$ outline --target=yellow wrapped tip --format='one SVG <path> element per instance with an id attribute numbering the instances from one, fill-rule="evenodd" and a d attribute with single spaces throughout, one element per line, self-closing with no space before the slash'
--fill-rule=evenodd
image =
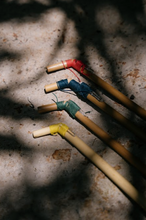
<path id="1" fill-rule="evenodd" d="M 50 132 L 52 135 L 58 133 L 62 136 L 64 137 L 66 133 L 69 128 L 68 126 L 62 123 L 58 123 L 60 124 L 57 124 L 49 126 L 50 130 Z"/>

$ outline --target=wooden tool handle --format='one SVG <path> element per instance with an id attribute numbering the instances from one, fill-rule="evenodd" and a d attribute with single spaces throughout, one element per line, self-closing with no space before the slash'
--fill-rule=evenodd
<path id="1" fill-rule="evenodd" d="M 58 89 L 57 83 L 54 83 L 52 84 L 47 85 L 44 87 L 45 91 L 46 92 L 50 92 Z"/>
<path id="2" fill-rule="evenodd" d="M 64 137 L 72 144 L 84 155 L 96 166 L 109 178 L 127 195 L 134 201 L 142 208 L 146 211 L 146 200 L 144 196 L 129 182 L 122 176 L 112 167 L 105 161 L 94 151 L 80 139 L 72 132 L 70 131 L 66 125 L 65 126 L 66 130 L 65 134 L 64 132 L 62 134 L 62 128 L 61 126 L 59 130 L 57 129 L 59 124 L 55 124 L 57 125 L 52 125 L 53 129 L 52 128 L 53 133 L 57 131 L 61 131 L 59 132 Z M 33 132 L 33 137 L 38 137 L 46 135 L 51 133 L 51 126 Z M 63 131 L 64 131 L 64 124 L 63 126 Z"/>
<path id="3" fill-rule="evenodd" d="M 146 120 L 146 110 L 141 107 L 132 101 L 122 93 L 103 80 L 92 72 L 87 69 L 85 65 L 81 62 L 77 60 L 71 59 L 73 60 L 68 60 L 52 65 L 47 66 L 47 71 L 50 72 L 62 69 L 68 67 L 72 67 L 74 68 L 82 74 L 84 75 L 96 84 L 102 88 L 118 100 L 119 102 L 132 111 L 142 118 Z M 83 65 L 86 68 L 82 68 Z"/>
<path id="4" fill-rule="evenodd" d="M 52 111 L 57 110 L 57 106 L 56 103 L 54 103 L 50 104 L 41 106 L 38 107 L 38 111 L 39 113 L 43 113 Z"/>
<path id="5" fill-rule="evenodd" d="M 146 200 L 142 194 L 140 194 L 136 188 L 122 176 L 112 167 L 105 161 L 96 153 L 87 145 L 80 139 L 76 136 L 69 133 L 71 132 L 68 130 L 65 135 L 65 138 L 71 143 L 84 155 L 94 164 L 107 176 L 126 194 L 131 198 L 146 211 Z"/>
<path id="6" fill-rule="evenodd" d="M 46 85 L 45 88 L 45 92 L 49 92 L 59 89 L 57 83 L 53 83 L 53 84 Z M 68 83 L 73 79 L 71 78 L 69 78 L 67 79 Z M 59 80 L 58 82 L 60 82 Z"/>
<path id="7" fill-rule="evenodd" d="M 84 116 L 78 111 L 75 116 L 87 127 L 95 134 L 105 143 L 109 146 L 120 155 L 128 162 L 132 165 L 138 170 L 142 173 L 142 175 L 146 177 L 146 165 L 144 164 L 136 157 L 123 147 L 120 143 L 115 140 L 103 130 L 99 127 L 93 122 L 88 118 Z"/>
<path id="8" fill-rule="evenodd" d="M 50 134 L 50 128 L 49 127 L 45 127 L 45 128 L 40 129 L 33 132 L 32 134 L 34 138 L 40 137 L 43 136 Z"/>
<path id="9" fill-rule="evenodd" d="M 137 114 L 140 117 L 146 120 L 146 110 L 141 107 L 134 102 L 132 101 L 122 93 L 103 80 L 99 77 L 93 73 L 89 72 L 88 70 L 84 69 L 83 74 L 86 76 L 92 81 L 102 88 L 118 100 L 122 104 L 130 110 Z"/>
<path id="10" fill-rule="evenodd" d="M 137 126 L 131 121 L 126 118 L 121 114 L 107 104 L 103 102 L 101 102 L 99 101 L 90 94 L 88 94 L 87 99 L 89 100 L 102 110 L 109 115 L 115 119 L 122 125 L 128 129 L 132 132 L 138 137 L 146 142 L 146 137 L 145 132 L 144 132 Z"/>
<path id="11" fill-rule="evenodd" d="M 87 127 L 93 132 L 105 143 L 109 146 L 120 155 L 128 162 L 132 165 L 138 170 L 140 171 L 142 175 L 146 177 L 146 165 L 141 162 L 138 158 L 133 155 L 127 150 L 118 142 L 115 140 L 107 133 L 99 127 L 92 121 L 88 118 L 83 115 L 78 111 L 77 111 L 75 115 L 76 118 L 78 119 Z M 40 113 L 48 112 L 52 111 L 57 110 L 57 106 L 56 103 L 51 104 L 38 107 L 39 114 Z"/>
<path id="12" fill-rule="evenodd" d="M 64 61 L 62 62 L 60 62 L 56 64 L 50 65 L 47 66 L 47 71 L 50 72 L 51 72 L 63 69 L 67 67 L 67 63 Z"/>

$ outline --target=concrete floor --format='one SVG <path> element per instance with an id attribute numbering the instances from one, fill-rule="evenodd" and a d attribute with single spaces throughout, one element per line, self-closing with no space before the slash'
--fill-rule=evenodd
<path id="1" fill-rule="evenodd" d="M 72 119 L 65 111 L 48 113 L 43 115 L 38 114 L 37 107 L 44 104 L 52 104 L 56 98 L 60 101 L 71 99 L 80 106 L 87 116 L 122 144 L 131 152 L 139 157 L 146 164 L 146 153 L 145 144 L 111 118 L 90 104 L 80 99 L 75 95 L 58 91 L 48 94 L 44 94 L 44 86 L 69 77 L 77 80 L 76 76 L 69 70 L 63 70 L 49 74 L 46 73 L 45 66 L 68 59 L 75 58 L 81 60 L 88 65 L 103 79 L 126 95 L 146 110 L 146 76 L 145 72 L 146 66 L 146 1 L 115 1 L 103 0 L 87 2 L 83 0 L 74 1 L 70 0 L 1 0 L 0 5 L 0 76 L 1 80 L 0 93 L 0 151 L 0 220 L 31 220 L 35 219 L 48 220 L 75 220 L 79 219 L 86 220 L 109 220 L 113 219 L 126 220 L 146 220 L 145 213 L 125 195 L 101 172 L 64 139 L 60 135 L 52 136 L 51 135 L 35 139 L 31 136 L 33 131 L 49 125 L 61 122 L 66 123 L 72 131 L 95 151 L 146 196 L 146 181 L 137 171 L 87 129 L 77 121 Z M 90 82 L 77 73 L 81 80 L 91 85 L 104 101 L 146 130 L 146 123 L 137 116 L 112 99 Z"/>

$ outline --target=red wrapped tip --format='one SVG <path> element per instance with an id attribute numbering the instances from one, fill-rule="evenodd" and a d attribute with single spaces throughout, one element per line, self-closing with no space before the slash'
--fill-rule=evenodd
<path id="1" fill-rule="evenodd" d="M 73 67 L 74 69 L 83 74 L 83 72 L 85 68 L 85 64 L 80 61 L 81 60 L 73 59 L 69 59 L 71 60 L 66 60 L 67 66 L 67 68 Z"/>

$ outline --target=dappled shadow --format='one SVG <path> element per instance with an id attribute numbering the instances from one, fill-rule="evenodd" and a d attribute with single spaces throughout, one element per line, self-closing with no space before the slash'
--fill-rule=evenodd
<path id="1" fill-rule="evenodd" d="M 17 55 L 15 51 L 15 53 L 7 50 L 5 49 L 4 49 L 0 51 L 0 62 L 2 62 L 7 59 L 7 60 L 10 59 L 18 59 L 19 57 L 19 60 L 21 56 L 22 55 L 17 53 Z"/>
<path id="2" fill-rule="evenodd" d="M 2 220 L 23 219 L 39 219 L 44 220 L 50 218 L 56 219 L 61 218 L 65 215 L 69 217 L 74 212 L 76 213 L 76 217 L 80 218 L 79 208 L 81 207 L 85 208 L 85 200 L 89 198 L 92 194 L 88 186 L 90 184 L 89 171 L 90 163 L 86 162 L 77 163 L 74 167 L 68 166 L 63 171 L 61 166 L 57 167 L 56 172 L 52 180 L 52 176 L 50 179 L 50 166 L 48 166 L 48 170 L 46 173 L 46 181 L 40 185 L 35 183 L 31 183 L 27 175 L 31 171 L 27 170 L 28 165 L 26 166 L 23 174 L 23 178 L 21 182 L 21 185 L 17 184 L 15 185 L 11 184 L 3 193 L 0 200 L 1 208 L 0 207 Z M 27 163 L 27 157 L 25 154 L 22 157 L 23 161 L 25 156 Z M 32 165 L 33 157 L 29 164 L 30 167 Z M 76 210 L 73 209 L 76 207 Z"/>
<path id="3" fill-rule="evenodd" d="M 40 118 L 40 116 L 36 110 L 34 108 L 28 100 L 26 104 L 20 102 L 12 101 L 12 99 L 6 98 L 5 98 L 2 96 L 0 96 L 1 107 L 3 107 L 0 110 L 0 115 L 2 116 L 9 117 L 13 119 L 17 120 L 25 118 L 29 118 L 33 119 L 36 118 L 34 119 Z"/>
<path id="4" fill-rule="evenodd" d="M 42 13 L 48 9 L 48 6 L 44 5 L 43 4 L 36 1 L 29 1 L 25 3 L 21 3 L 21 0 L 20 3 L 16 0 L 10 1 L 2 0 L 0 4 L 0 20 L 1 22 L 10 21 L 11 19 L 15 19 L 20 21 L 21 19 L 21 22 L 23 18 L 29 17 L 29 21 L 31 19 L 36 21 L 37 17 L 39 20 L 41 13 Z"/>
<path id="5" fill-rule="evenodd" d="M 137 46 L 141 37 L 142 43 L 146 33 L 146 26 L 145 6 L 143 1 L 118 1 L 112 0 L 98 1 L 94 0 L 87 2 L 82 0 L 76 1 L 46 1 L 42 3 L 38 1 L 26 1 L 25 3 L 17 1 L 8 1 L 2 0 L 0 3 L 0 23 L 9 22 L 14 22 L 20 24 L 32 21 L 37 22 L 41 17 L 44 14 L 55 8 L 60 10 L 67 16 L 63 27 L 58 27 L 62 32 L 54 44 L 55 44 L 53 59 L 59 50 L 65 45 L 69 44 L 68 34 L 66 26 L 69 20 L 73 21 L 77 37 L 75 46 L 79 52 L 75 59 L 80 59 L 87 64 L 92 66 L 102 78 L 106 72 L 105 78 L 109 80 L 116 88 L 129 97 L 132 96 L 128 86 L 125 86 L 124 81 L 122 77 L 123 67 L 129 59 L 135 59 L 135 52 L 131 47 Z M 24 207 L 13 208 L 11 203 L 8 198 L 9 193 L 14 189 L 12 188 L 9 189 L 1 200 L 1 203 L 7 203 L 10 211 L 5 215 L 3 219 L 21 219 L 21 214 L 28 218 L 41 219 L 46 219 L 51 218 L 56 219 L 60 218 L 61 210 L 68 210 L 68 202 L 71 208 L 73 202 L 82 207 L 83 202 L 89 195 L 88 187 L 85 187 L 84 179 L 86 179 L 87 186 L 90 185 L 90 179 L 85 169 L 81 176 L 81 169 L 76 173 L 68 176 L 60 175 L 51 183 L 44 187 L 34 187 L 24 180 L 27 198 L 26 196 Z M 25 104 L 10 97 L 4 97 L 7 93 L 7 89 L 1 91 L 0 101 L 1 105 L 0 114 L 1 117 L 7 117 L 17 121 L 21 119 L 44 120 L 29 103 Z M 30 149 L 26 147 L 24 143 L 20 143 L 15 136 L 0 135 L 0 140 L 1 144 L 0 149 L 6 151 L 12 150 L 17 152 L 21 151 L 28 152 L 27 156 L 29 157 Z M 121 139 L 128 134 L 131 139 L 135 141 L 135 137 L 115 124 L 106 117 L 101 116 L 106 130 L 112 133 L 110 128 L 114 125 L 117 129 L 117 133 L 113 134 L 117 139 L 119 135 Z M 23 60 L 22 52 L 16 53 L 12 50 L 2 48 L 0 52 L 0 63 L 10 59 L 19 59 Z M 141 143 L 137 146 L 138 140 L 133 149 L 129 149 L 139 156 L 145 162 L 145 155 L 146 151 Z M 37 76 L 31 85 L 27 77 L 24 81 L 22 87 L 30 86 L 34 84 L 44 76 L 45 71 L 36 71 Z M 144 218 L 138 210 L 133 208 L 128 218 L 143 220 Z M 129 167 L 129 172 L 132 177 L 132 181 L 133 185 L 138 185 L 137 182 L 143 182 L 142 178 L 134 173 Z M 137 118 L 133 118 L 134 114 L 128 111 L 128 118 L 137 121 L 141 125 L 145 126 L 144 122 Z M 46 199 L 50 201 L 48 207 L 41 207 L 40 202 Z M 97 58 L 92 61 L 93 57 L 89 55 L 92 50 Z M 136 69 L 140 62 L 138 58 L 138 63 L 131 67 Z M 76 184 L 75 190 L 73 187 L 76 182 L 76 178 L 80 184 Z M 15 89 L 18 85 L 13 84 L 11 88 Z M 48 50 L 48 62 L 51 61 Z M 80 219 L 79 213 L 77 213 L 77 218 Z M 107 101 L 103 94 L 103 100 Z M 117 17 L 112 16 L 115 13 Z M 43 64 L 46 65 L 46 59 Z M 143 189 L 146 186 L 142 185 Z M 103 93 L 107 96 L 109 94 Z M 49 29 L 49 24 L 47 24 Z M 27 201 L 29 201 L 27 206 Z"/>

